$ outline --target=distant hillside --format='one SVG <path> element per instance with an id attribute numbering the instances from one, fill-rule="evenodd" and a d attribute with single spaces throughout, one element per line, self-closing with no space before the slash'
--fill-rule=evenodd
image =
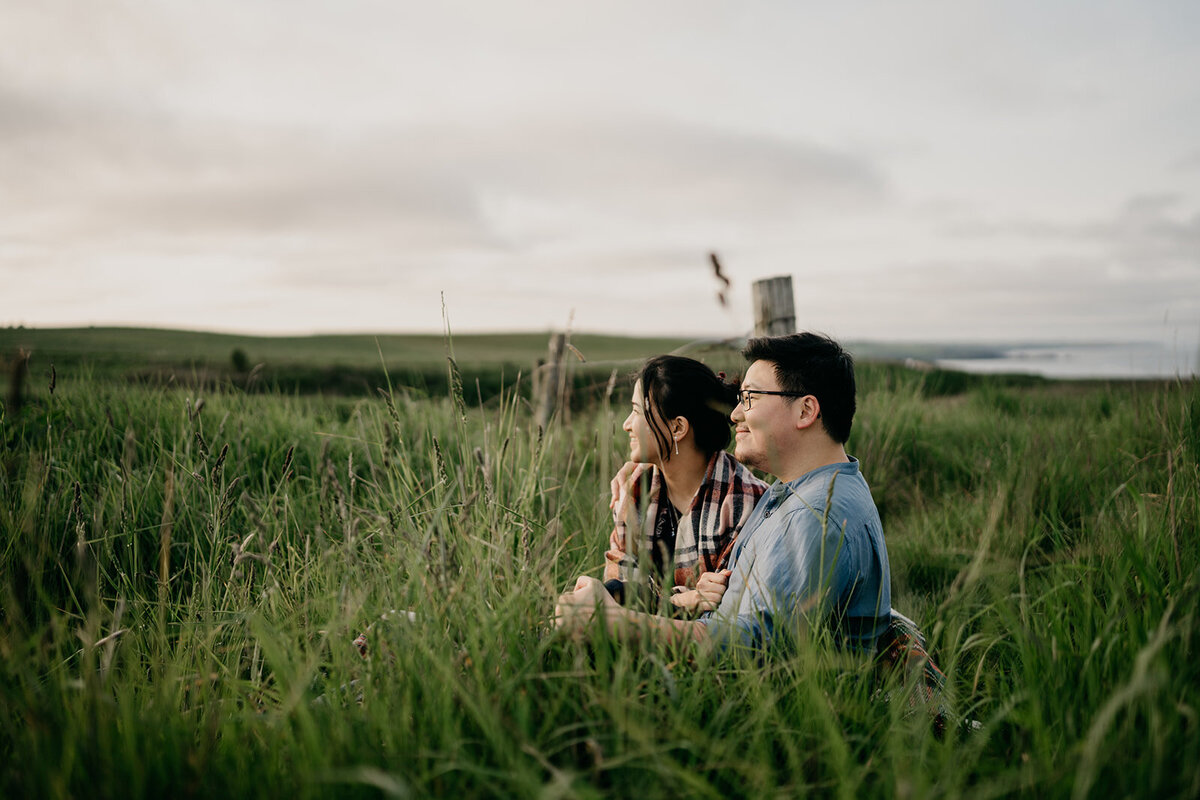
<path id="1" fill-rule="evenodd" d="M 211 389 L 225 387 L 254 392 L 319 393 L 355 396 L 374 395 L 378 388 L 388 386 L 420 394 L 445 395 L 452 379 L 447 356 L 451 348 L 467 398 L 484 402 L 517 383 L 527 397 L 535 365 L 547 357 L 550 332 L 454 335 L 449 342 L 441 335 L 368 334 L 271 337 L 156 329 L 119 328 L 32 329 L 0 328 L 0 391 L 7 394 L 16 353 L 29 352 L 27 389 L 45 391 L 53 375 L 59 385 L 78 379 Z M 691 340 L 681 337 L 628 337 L 575 332 L 566 358 L 574 397 L 580 402 L 603 395 L 615 371 L 622 386 L 641 361 L 652 355 L 671 352 L 693 356 L 733 376 L 741 372 L 740 340 Z M 927 366 L 939 358 L 991 358 L 1004 351 L 1002 347 L 856 342 L 847 343 L 860 365 L 860 384 L 904 367 L 907 358 L 925 362 L 928 372 L 921 381 L 929 394 L 957 393 L 981 382 L 979 377 Z M 997 376 L 985 382 L 1026 385 L 1031 379 L 1026 376 Z"/>
<path id="2" fill-rule="evenodd" d="M 300 336 L 253 336 L 163 329 L 98 327 L 47 329 L 0 327 L 0 355 L 7 357 L 21 347 L 33 353 L 34 364 L 52 362 L 62 366 L 85 363 L 96 369 L 173 365 L 222 368 L 230 364 L 233 350 L 242 350 L 251 364 L 338 364 L 350 367 L 375 367 L 381 364 L 442 365 L 447 354 L 447 341 L 441 334 L 356 334 Z M 449 343 L 460 366 L 506 363 L 532 363 L 546 354 L 550 332 L 454 334 Z M 635 360 L 659 353 L 703 351 L 722 347 L 719 341 L 669 337 L 628 337 L 574 332 L 569 340 L 587 362 Z M 886 360 L 994 357 L 1011 345 L 962 345 L 931 343 L 850 342 L 847 347 L 859 358 Z"/>
<path id="3" fill-rule="evenodd" d="M 86 328 L 56 329 L 0 328 L 0 353 L 11 353 L 22 347 L 32 352 L 38 361 L 51 360 L 61 364 L 85 362 L 97 367 L 155 364 L 223 366 L 229 363 L 233 349 L 243 350 L 251 364 L 262 362 L 279 364 L 318 363 L 358 367 L 397 363 L 417 365 L 443 363 L 449 346 L 443 335 L 359 334 L 292 337 L 249 336 L 174 330 L 130 328 Z M 531 362 L 546 355 L 549 333 L 454 334 L 449 343 L 460 365 Z M 590 361 L 628 359 L 676 349 L 689 341 L 683 338 L 640 338 L 574 333 L 570 341 Z"/>
<path id="4" fill-rule="evenodd" d="M 520 373 L 528 377 L 537 362 L 547 358 L 550 333 L 456 334 L 449 340 L 440 335 L 325 335 L 298 337 L 248 336 L 160 329 L 114 328 L 42 329 L 0 328 L 0 363 L 10 362 L 21 349 L 29 353 L 29 379 L 32 385 L 47 380 L 52 368 L 60 381 L 76 374 L 92 378 L 186 385 L 228 382 L 246 389 L 360 394 L 388 384 L 441 391 L 446 384 L 450 350 L 469 390 L 478 382 L 481 394 L 493 395 L 502 383 L 512 383 Z M 645 357 L 682 348 L 695 353 L 706 347 L 682 338 L 642 338 L 576 333 L 569 339 L 574 350 L 568 354 L 577 381 L 608 379 L 613 369 L 631 370 Z M 5 368 L 0 383 L 9 381 L 9 370 Z"/>

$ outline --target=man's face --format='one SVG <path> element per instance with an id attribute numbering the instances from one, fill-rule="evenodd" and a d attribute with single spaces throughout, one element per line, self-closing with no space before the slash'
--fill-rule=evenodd
<path id="1" fill-rule="evenodd" d="M 623 429 L 628 433 L 630 440 L 630 460 L 639 463 L 658 463 L 660 459 L 659 447 L 658 442 L 651 429 L 646 416 L 647 412 L 641 380 L 635 384 L 633 395 L 631 412 L 624 422 Z"/>
<path id="2" fill-rule="evenodd" d="M 744 464 L 775 475 L 778 467 L 780 449 L 789 443 L 788 433 L 795 430 L 793 409 L 787 398 L 782 396 L 754 394 L 751 399 L 751 407 L 748 411 L 741 401 L 733 410 L 731 418 L 735 425 L 735 457 Z M 742 382 L 742 390 L 780 391 L 773 362 L 759 360 L 750 365 Z"/>

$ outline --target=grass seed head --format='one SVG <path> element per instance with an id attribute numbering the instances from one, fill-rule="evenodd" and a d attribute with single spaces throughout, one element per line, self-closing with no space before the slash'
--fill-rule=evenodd
<path id="1" fill-rule="evenodd" d="M 286 482 L 291 477 L 290 468 L 292 463 L 294 452 L 294 444 L 287 449 L 281 473 L 281 481 Z"/>
<path id="2" fill-rule="evenodd" d="M 222 448 L 215 464 L 210 474 L 210 480 L 214 487 L 219 484 L 224 462 L 226 458 L 228 450 L 227 442 Z"/>

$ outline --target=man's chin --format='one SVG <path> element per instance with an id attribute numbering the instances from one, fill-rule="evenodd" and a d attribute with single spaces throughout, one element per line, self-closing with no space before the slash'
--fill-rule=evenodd
<path id="1" fill-rule="evenodd" d="M 759 460 L 755 458 L 754 454 L 746 451 L 742 448 L 735 447 L 734 454 L 734 458 L 745 466 L 755 468 L 760 468 Z"/>

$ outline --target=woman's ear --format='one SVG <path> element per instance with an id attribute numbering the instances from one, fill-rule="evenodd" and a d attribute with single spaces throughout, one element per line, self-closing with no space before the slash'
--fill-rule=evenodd
<path id="1" fill-rule="evenodd" d="M 682 440 L 687 434 L 690 429 L 690 424 L 687 418 L 682 416 L 677 416 L 671 420 L 670 426 L 672 438 L 676 441 Z"/>

